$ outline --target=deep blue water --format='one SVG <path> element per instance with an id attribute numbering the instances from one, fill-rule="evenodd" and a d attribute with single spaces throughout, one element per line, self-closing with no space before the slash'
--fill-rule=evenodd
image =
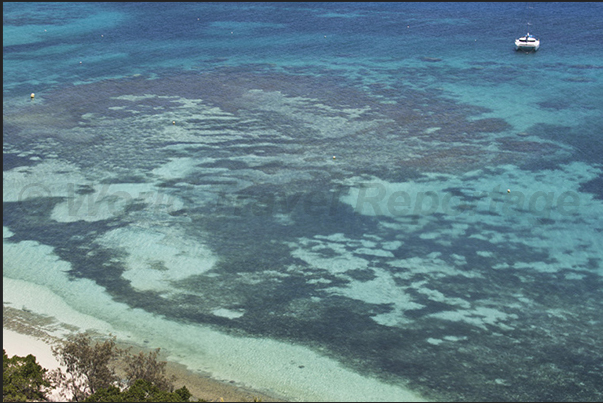
<path id="1" fill-rule="evenodd" d="M 294 400 L 394 400 L 399 399 L 600 401 L 603 397 L 602 249 L 603 179 L 603 6 L 595 3 L 376 3 L 3 3 L 3 140 L 4 304 L 55 317 L 57 322 L 119 335 L 122 339 L 163 349 L 191 369 Z M 538 53 L 515 52 L 512 42 L 528 28 L 542 40 Z"/>

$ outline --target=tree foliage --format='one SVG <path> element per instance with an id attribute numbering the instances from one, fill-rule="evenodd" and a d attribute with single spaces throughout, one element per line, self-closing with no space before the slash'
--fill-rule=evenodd
<path id="1" fill-rule="evenodd" d="M 46 392 L 47 388 L 51 386 L 51 382 L 46 374 L 47 370 L 43 368 L 36 362 L 36 358 L 31 354 L 25 357 L 14 356 L 9 359 L 4 349 L 3 352 L 3 401 L 23 402 L 30 401 L 47 401 Z"/>
<path id="2" fill-rule="evenodd" d="M 102 342 L 94 342 L 88 334 L 80 333 L 66 339 L 51 350 L 65 368 L 65 373 L 60 369 L 49 372 L 38 364 L 34 356 L 8 358 L 5 351 L 3 358 L 3 401 L 47 401 L 46 394 L 51 386 L 60 389 L 63 400 L 98 402 L 185 402 L 190 400 L 191 394 L 185 386 L 174 391 L 173 382 L 176 378 L 166 376 L 166 361 L 158 361 L 160 349 L 153 350 L 147 354 L 143 353 L 133 354 L 128 350 L 117 349 L 114 336 Z M 117 366 L 121 363 L 122 378 L 118 377 Z"/>
<path id="3" fill-rule="evenodd" d="M 188 402 L 191 395 L 185 386 L 173 392 L 168 391 L 159 387 L 151 382 L 142 379 L 138 379 L 122 392 L 118 387 L 113 386 L 106 389 L 102 389 L 91 395 L 84 402 Z"/>
<path id="4" fill-rule="evenodd" d="M 66 372 L 62 373 L 60 369 L 52 372 L 58 386 L 69 392 L 62 397 L 78 401 L 188 401 L 191 395 L 185 387 L 174 391 L 173 382 L 176 378 L 166 376 L 166 366 L 167 362 L 158 360 L 160 349 L 153 350 L 147 354 L 141 352 L 137 354 L 131 354 L 129 349 L 123 350 L 116 347 L 115 336 L 105 341 L 94 343 L 89 335 L 85 333 L 80 333 L 69 338 L 53 349 L 53 353 L 66 368 Z M 117 364 L 122 364 L 122 371 L 124 375 L 121 379 L 117 373 Z"/>
<path id="5" fill-rule="evenodd" d="M 98 390 L 119 384 L 119 379 L 115 371 L 115 362 L 123 352 L 115 346 L 115 337 L 93 344 L 90 336 L 84 332 L 70 337 L 65 341 L 52 349 L 53 353 L 66 368 L 65 375 L 58 369 L 54 374 L 55 378 L 60 385 L 71 393 L 73 401 L 81 401 Z"/>
<path id="6" fill-rule="evenodd" d="M 124 361 L 126 365 L 126 377 L 128 384 L 131 384 L 137 380 L 144 380 L 149 382 L 164 390 L 173 391 L 173 385 L 174 377 L 168 378 L 165 372 L 166 363 L 165 361 L 161 362 L 157 360 L 160 350 L 159 348 L 150 352 L 146 355 L 142 352 L 136 355 L 130 354 L 129 353 L 124 356 Z"/>

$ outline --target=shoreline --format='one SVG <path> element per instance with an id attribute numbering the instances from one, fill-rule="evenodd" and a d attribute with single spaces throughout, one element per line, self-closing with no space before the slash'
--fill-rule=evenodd
<path id="1" fill-rule="evenodd" d="M 134 342 L 126 332 L 116 343 L 119 348 L 132 348 L 132 352 L 141 351 L 148 352 L 160 346 L 159 360 L 167 362 L 166 371 L 178 379 L 173 385 L 178 388 L 185 384 L 194 398 L 209 401 L 250 401 L 259 400 L 268 402 L 283 401 L 428 401 L 424 397 L 404 386 L 378 381 L 349 370 L 337 362 L 303 347 L 270 340 L 249 340 L 243 345 L 240 340 L 233 340 L 208 337 L 206 349 L 220 349 L 226 346 L 228 351 L 218 354 L 206 353 L 206 360 L 219 360 L 208 366 L 191 358 L 180 362 L 184 356 L 171 350 L 169 344 L 154 342 L 149 345 Z M 105 338 L 115 334 L 113 327 L 102 321 L 74 310 L 41 287 L 29 287 L 29 283 L 5 278 L 4 290 L 6 299 L 3 308 L 3 328 L 12 330 L 18 333 L 32 336 L 50 343 L 87 328 L 93 338 Z M 259 355 L 267 371 L 259 377 L 253 370 Z M 217 377 L 203 368 L 222 368 L 221 376 Z M 160 321 L 148 323 L 146 329 L 163 325 Z M 268 385 L 267 389 L 254 387 L 250 385 Z M 184 340 L 190 341 L 190 335 L 183 333 Z M 27 295 L 39 295 L 35 300 Z M 304 367 L 309 367 L 309 371 L 299 371 Z M 256 383 L 244 383 L 246 378 Z M 193 362 L 195 366 L 189 367 L 187 362 Z M 8 349 L 7 354 L 15 354 Z"/>
<path id="2" fill-rule="evenodd" d="M 3 347 L 9 358 L 15 355 L 24 357 L 30 354 L 34 355 L 38 364 L 50 371 L 60 367 L 64 369 L 52 353 L 51 346 L 61 338 L 51 335 L 20 316 L 15 318 L 16 309 L 4 306 L 3 323 Z M 228 383 L 214 379 L 209 376 L 196 373 L 190 370 L 184 365 L 167 360 L 163 357 L 165 349 L 161 348 L 160 359 L 167 362 L 166 369 L 167 376 L 175 376 L 174 386 L 175 390 L 185 385 L 191 393 L 193 400 L 247 402 L 251 402 L 257 399 L 264 402 L 284 402 L 285 400 L 248 388 L 239 385 Z M 134 352 L 151 350 L 134 344 L 116 341 L 117 347 L 122 348 L 131 347 Z M 51 401 L 61 401 L 53 399 L 53 394 L 49 394 Z M 7 316 L 7 310 L 10 312 Z"/>

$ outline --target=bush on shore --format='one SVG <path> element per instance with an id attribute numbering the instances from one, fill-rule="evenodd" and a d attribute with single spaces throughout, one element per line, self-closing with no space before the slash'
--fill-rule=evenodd
<path id="1" fill-rule="evenodd" d="M 188 402 L 192 396 L 185 386 L 174 391 L 173 378 L 166 375 L 166 361 L 158 361 L 159 349 L 147 353 L 131 354 L 129 349 L 123 350 L 116 347 L 115 336 L 101 342 L 93 343 L 91 336 L 85 333 L 80 333 L 69 337 L 51 349 L 53 354 L 65 368 L 65 373 L 60 369 L 49 371 L 40 366 L 33 355 L 22 357 L 14 356 L 9 359 L 4 350 L 3 365 L 3 401 L 48 401 L 48 393 L 53 390 L 58 390 L 63 401 L 89 402 Z M 122 371 L 118 375 L 118 367 L 121 363 Z"/>
<path id="2" fill-rule="evenodd" d="M 14 356 L 9 359 L 3 348 L 3 401 L 23 402 L 30 401 L 46 401 L 46 389 L 51 386 L 51 382 L 48 377 L 47 370 L 42 367 L 36 362 L 36 358 L 31 354 L 25 357 Z"/>
<path id="3" fill-rule="evenodd" d="M 117 386 L 111 386 L 108 388 L 99 390 L 85 399 L 84 402 L 188 402 L 191 395 L 186 386 L 171 392 L 167 391 L 148 381 L 142 379 L 138 379 L 128 387 L 122 391 Z"/>

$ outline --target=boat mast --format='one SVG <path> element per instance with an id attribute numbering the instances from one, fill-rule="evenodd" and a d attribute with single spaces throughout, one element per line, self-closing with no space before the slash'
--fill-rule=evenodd
<path id="1" fill-rule="evenodd" d="M 533 24 L 529 21 L 531 20 L 533 7 L 529 4 L 531 3 L 526 3 L 526 14 L 525 12 L 527 19 L 527 32 L 526 37 L 529 36 L 530 28 L 530 26 Z"/>

